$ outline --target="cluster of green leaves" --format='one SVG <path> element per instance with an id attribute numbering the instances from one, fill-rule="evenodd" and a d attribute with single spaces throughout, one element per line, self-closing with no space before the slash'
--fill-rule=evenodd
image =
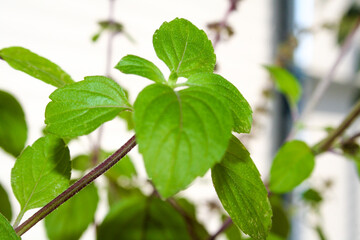
<path id="1" fill-rule="evenodd" d="M 50 96 L 51 101 L 45 109 L 45 135 L 23 150 L 26 134 L 26 125 L 20 105 L 7 93 L 2 94 L 12 106 L 5 104 L 0 106 L 9 116 L 3 120 L 14 125 L 11 131 L 6 130 L 0 131 L 0 147 L 18 157 L 12 170 L 11 179 L 13 191 L 21 206 L 21 210 L 15 223 L 17 225 L 27 210 L 43 206 L 67 188 L 71 182 L 70 177 L 71 168 L 83 172 L 97 164 L 97 160 L 105 158 L 109 154 L 101 150 L 98 156 L 80 155 L 71 160 L 67 142 L 79 136 L 89 134 L 102 124 L 126 112 L 132 113 L 139 151 L 143 156 L 146 170 L 158 194 L 144 195 L 138 186 L 123 184 L 121 178 L 132 179 L 137 173 L 128 156 L 104 175 L 108 181 L 109 212 L 98 228 L 98 239 L 159 239 L 160 234 L 162 239 L 203 239 L 208 237 L 206 230 L 196 219 L 194 207 L 184 200 L 170 197 L 189 186 L 196 177 L 202 176 L 211 169 L 214 186 L 221 202 L 235 224 L 244 233 L 257 240 L 266 239 L 271 226 L 272 211 L 267 191 L 261 180 L 260 175 L 247 150 L 231 132 L 247 133 L 251 130 L 252 114 L 250 106 L 235 86 L 219 75 L 213 73 L 216 59 L 212 45 L 204 32 L 185 19 L 176 19 L 162 25 L 153 35 L 153 43 L 156 54 L 170 69 L 168 80 L 152 62 L 130 54 L 119 61 L 116 68 L 124 73 L 142 76 L 154 82 L 141 91 L 132 107 L 128 101 L 126 92 L 113 80 L 102 76 L 85 77 L 83 81 L 75 82 L 60 68 L 48 60 L 20 47 L 0 49 L 0 57 L 13 67 L 58 88 Z M 78 239 L 93 221 L 99 199 L 95 185 L 91 185 L 50 214 L 44 221 L 49 239 Z M 1 219 L 6 239 L 16 236 L 8 221 Z M 22 136 L 21 141 L 6 145 L 16 132 L 15 137 Z M 172 198 L 181 211 L 162 199 Z M 187 79 L 184 83 L 178 83 L 179 76 Z M 9 219 L 12 214 L 5 213 Z"/>

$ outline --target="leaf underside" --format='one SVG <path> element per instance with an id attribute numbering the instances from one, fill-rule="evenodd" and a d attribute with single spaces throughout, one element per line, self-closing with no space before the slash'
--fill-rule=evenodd
<path id="1" fill-rule="evenodd" d="M 220 200 L 224 208 L 228 213 L 234 222 L 244 233 L 249 235 L 254 239 L 261 240 L 265 239 L 271 226 L 272 210 L 267 195 L 267 191 L 260 177 L 260 175 L 247 150 L 236 137 L 233 136 L 229 144 L 226 154 L 221 162 L 213 167 L 212 172 L 212 177 L 215 189 Z"/>

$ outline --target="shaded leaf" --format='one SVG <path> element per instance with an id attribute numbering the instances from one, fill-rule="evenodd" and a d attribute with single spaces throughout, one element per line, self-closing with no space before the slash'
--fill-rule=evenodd
<path id="1" fill-rule="evenodd" d="M 143 155 L 146 169 L 149 176 L 152 180 L 160 194 L 166 198 L 187 187 L 196 177 L 204 175 L 211 166 L 220 161 L 226 150 L 231 134 L 232 121 L 230 113 L 226 106 L 215 96 L 204 90 L 200 87 L 192 87 L 176 92 L 171 88 L 165 85 L 159 84 L 154 84 L 145 88 L 138 96 L 134 106 L 135 110 L 134 114 L 135 128 L 139 150 Z"/>
<path id="2" fill-rule="evenodd" d="M 131 111 L 123 111 L 119 113 L 119 117 L 124 120 L 126 121 L 127 126 L 127 130 L 129 130 L 129 131 L 134 129 L 134 127 L 133 112 Z"/>
<path id="3" fill-rule="evenodd" d="M 252 119 L 252 111 L 250 106 L 246 100 L 242 95 L 237 88 L 228 81 L 219 75 L 211 73 L 199 73 L 191 76 L 186 83 L 186 85 L 191 86 L 200 86 L 207 89 L 223 99 L 225 104 L 230 108 L 232 115 L 234 124 L 233 129 L 235 132 L 242 133 L 249 133 L 251 129 Z"/>
<path id="4" fill-rule="evenodd" d="M 117 69 L 126 74 L 133 74 L 141 76 L 149 79 L 150 80 L 160 83 L 165 82 L 165 79 L 161 71 L 151 62 L 143 58 L 137 56 L 131 55 L 126 55 L 128 56 L 123 57 L 115 67 Z"/>
<path id="5" fill-rule="evenodd" d="M 114 81 L 108 78 L 100 76 L 93 76 L 89 77 L 86 77 L 85 80 L 72 84 L 56 90 L 50 96 L 51 102 L 47 105 L 45 115 L 46 130 L 51 133 L 64 137 L 75 137 L 88 134 L 105 122 L 111 120 L 117 116 L 120 112 L 130 108 L 130 106 L 121 87 Z"/>
<path id="6" fill-rule="evenodd" d="M 322 202 L 323 199 L 321 195 L 317 190 L 311 188 L 307 190 L 302 194 L 303 201 L 304 200 L 309 203 L 315 205 L 317 205 Z"/>
<path id="7" fill-rule="evenodd" d="M 356 25 L 357 21 L 359 21 L 360 15 L 360 8 L 359 4 L 354 2 L 344 14 L 341 19 L 340 22 L 337 35 L 337 40 L 339 44 L 343 44 L 345 40 L 349 34 L 354 28 Z"/>
<path id="8" fill-rule="evenodd" d="M 20 237 L 18 236 L 13 228 L 4 216 L 0 213 L 0 239 L 5 240 L 20 240 Z"/>
<path id="9" fill-rule="evenodd" d="M 143 195 L 141 191 L 138 187 L 132 186 L 124 186 L 110 179 L 109 178 L 107 195 L 108 197 L 108 203 L 110 207 L 111 207 L 116 204 L 120 201 L 126 198 L 137 196 L 138 197 Z"/>
<path id="10" fill-rule="evenodd" d="M 296 78 L 288 71 L 287 70 L 280 67 L 272 66 L 265 66 L 265 69 L 267 69 L 275 83 L 276 87 L 280 92 L 286 96 L 288 100 L 291 107 L 293 107 L 297 104 L 301 97 L 302 91 L 301 86 Z"/>
<path id="11" fill-rule="evenodd" d="M 206 229 L 198 220 L 196 214 L 196 209 L 194 204 L 193 204 L 188 200 L 184 198 L 180 198 L 175 200 L 177 205 L 181 208 L 181 213 L 183 210 L 185 216 L 182 217 L 186 218 L 186 220 L 188 231 L 191 232 L 192 239 L 208 239 L 210 235 L 209 234 Z"/>
<path id="12" fill-rule="evenodd" d="M 71 161 L 72 169 L 82 171 L 86 171 L 86 170 L 91 168 L 92 166 L 91 157 L 88 155 L 78 155 Z"/>
<path id="13" fill-rule="evenodd" d="M 284 239 L 287 239 L 290 231 L 290 222 L 283 206 L 283 203 L 280 197 L 281 196 L 273 195 L 275 194 L 271 195 L 270 200 L 271 205 L 273 214 L 272 221 L 272 227 L 270 231 L 273 234 Z"/>
<path id="14" fill-rule="evenodd" d="M 188 235 L 185 223 L 180 214 L 166 202 L 154 197 L 147 198 L 143 197 L 131 197 L 123 200 L 111 208 L 109 212 L 97 230 L 97 239 L 106 240 L 112 239 L 141 240 L 157 240 L 161 239 L 166 240 L 190 240 L 190 236 Z"/>
<path id="15" fill-rule="evenodd" d="M 267 195 L 268 194 L 257 169 L 250 157 L 250 154 L 237 138 L 233 136 L 230 142 L 226 153 L 221 163 L 215 165 L 212 170 L 212 178 L 215 189 L 220 200 L 224 208 L 237 226 L 246 234 L 250 236 L 254 239 L 262 240 L 266 238 L 271 226 L 272 210 Z"/>
<path id="16" fill-rule="evenodd" d="M 130 157 L 127 155 L 124 157 L 117 163 L 106 172 L 105 175 L 109 178 L 113 180 L 117 180 L 120 177 L 125 177 L 130 178 L 137 175 L 136 169 L 135 168 Z M 103 156 L 102 159 L 105 159 L 113 153 L 107 153 L 103 152 L 102 155 Z"/>
<path id="17" fill-rule="evenodd" d="M 50 240 L 76 240 L 80 238 L 83 233 L 93 221 L 99 198 L 96 188 L 94 184 L 90 184 L 83 189 L 78 193 L 45 218 L 45 226 L 47 235 Z"/>
<path id="18" fill-rule="evenodd" d="M 17 100 L 13 96 L 6 92 L 0 90 L 0 147 L 6 151 L 14 156 L 18 156 L 23 149 L 27 138 L 27 126 L 24 113 L 21 106 Z"/>
<path id="19" fill-rule="evenodd" d="M 11 67 L 15 69 L 23 72 L 48 84 L 50 84 L 56 87 L 62 87 L 66 85 L 74 82 L 70 76 L 65 72 L 57 65 L 47 59 L 40 56 L 34 53 L 27 49 L 20 47 L 8 47 L 0 50 L 0 55 Z"/>
<path id="20" fill-rule="evenodd" d="M 14 193 L 21 206 L 21 211 L 24 212 L 30 209 L 41 207 L 46 204 L 66 189 L 69 185 L 70 173 L 71 168 L 69 151 L 62 140 L 52 135 L 48 135 L 38 139 L 32 146 L 28 146 L 22 153 L 16 161 L 11 173 L 11 184 Z"/>
<path id="21" fill-rule="evenodd" d="M 286 143 L 282 146 L 274 158 L 270 173 L 270 188 L 272 192 L 280 193 L 284 193 L 290 191 L 310 176 L 315 164 L 315 158 L 313 153 L 311 149 L 305 142 L 295 140 Z"/>
<path id="22" fill-rule="evenodd" d="M 8 195 L 5 189 L 0 185 L 0 213 L 10 221 L 12 220 L 12 210 Z"/>
<path id="23" fill-rule="evenodd" d="M 157 55 L 169 68 L 172 74 L 178 77 L 188 77 L 195 73 L 202 72 L 213 72 L 215 65 L 216 57 L 211 42 L 207 37 L 204 31 L 199 29 L 187 20 L 177 18 L 169 22 L 164 22 L 161 26 L 155 33 L 153 37 L 153 44 Z"/>

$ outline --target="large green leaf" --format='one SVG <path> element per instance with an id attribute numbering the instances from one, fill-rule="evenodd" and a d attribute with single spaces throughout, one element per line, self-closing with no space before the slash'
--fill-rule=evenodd
<path id="1" fill-rule="evenodd" d="M 125 94 L 121 87 L 114 81 L 108 78 L 100 76 L 93 76 L 91 77 L 86 77 L 83 81 L 68 85 L 53 92 L 50 96 L 51 102 L 47 105 L 45 115 L 46 119 L 45 122 L 47 125 L 46 130 L 51 133 L 64 137 L 76 137 L 82 135 L 88 134 L 105 122 L 114 119 L 122 110 L 130 109 L 130 105 L 127 101 Z"/>
<path id="2" fill-rule="evenodd" d="M 138 75 L 159 83 L 165 82 L 165 79 L 161 71 L 151 62 L 143 58 L 136 56 L 132 55 L 128 55 L 124 57 L 123 57 L 116 66 L 115 68 L 126 74 L 133 74 Z"/>
<path id="3" fill-rule="evenodd" d="M 34 208 L 41 207 L 50 201 L 62 192 L 68 187 L 69 183 L 71 167 L 70 162 L 70 156 L 68 148 L 64 144 L 63 140 L 52 135 L 48 135 L 37 140 L 32 146 L 28 146 L 22 153 L 16 161 L 11 173 L 11 184 L 14 193 L 21 206 L 21 211 L 24 212 L 27 210 Z"/>
<path id="4" fill-rule="evenodd" d="M 274 66 L 265 66 L 265 67 L 268 71 L 272 77 L 278 90 L 286 96 L 291 106 L 296 106 L 301 97 L 302 91 L 301 86 L 296 78 L 289 72 L 287 70 L 280 67 Z"/>
<path id="5" fill-rule="evenodd" d="M 95 213 L 99 199 L 98 195 L 97 190 L 94 184 L 90 184 L 73 197 L 66 202 L 53 212 L 45 218 L 45 225 L 47 234 L 50 240 L 78 240 L 83 233 L 93 221 Z"/>
<path id="6" fill-rule="evenodd" d="M 231 109 L 234 124 L 233 129 L 235 132 L 242 133 L 249 133 L 251 129 L 252 119 L 252 111 L 250 106 L 246 100 L 242 95 L 237 88 L 228 81 L 219 75 L 211 73 L 198 73 L 200 74 L 195 74 L 189 77 L 188 82 L 187 80 L 186 85 L 191 86 L 200 86 L 207 89 L 212 92 L 216 93 L 218 97 L 221 97 L 226 105 Z"/>
<path id="7" fill-rule="evenodd" d="M 4 215 L 10 222 L 12 218 L 12 210 L 11 205 L 9 200 L 8 195 L 5 189 L 0 185 L 0 213 Z"/>
<path id="8" fill-rule="evenodd" d="M 284 193 L 290 191 L 310 176 L 315 164 L 315 160 L 314 155 L 311 149 L 305 142 L 296 140 L 285 143 L 276 155 L 273 162 L 270 173 L 270 186 L 271 191 L 278 193 Z"/>
<path id="9" fill-rule="evenodd" d="M 108 214 L 97 230 L 97 239 L 102 240 L 116 240 L 120 239 L 133 240 L 190 240 L 185 223 L 185 222 L 179 213 L 166 202 L 154 197 L 147 198 L 143 197 L 131 197 L 123 200 L 110 209 Z"/>
<path id="10" fill-rule="evenodd" d="M 254 239 L 261 240 L 265 239 L 271 226 L 272 210 L 267 195 L 267 191 L 260 177 L 260 175 L 247 150 L 236 137 L 233 136 L 229 144 L 226 154 L 221 162 L 213 167 L 212 172 L 212 177 L 215 189 L 220 200 L 223 206 L 230 216 L 235 224 L 246 234 L 250 236 Z"/>
<path id="11" fill-rule="evenodd" d="M 3 240 L 20 240 L 20 237 L 18 236 L 13 228 L 4 216 L 0 213 L 0 239 Z"/>
<path id="12" fill-rule="evenodd" d="M 211 42 L 207 37 L 204 31 L 200 30 L 190 22 L 188 20 L 176 18 L 170 22 L 164 22 L 161 26 L 155 33 L 153 37 L 153 44 L 157 55 L 161 60 L 165 62 L 175 77 L 188 77 L 195 73 L 202 72 L 213 72 L 215 64 L 216 58 Z"/>
<path id="13" fill-rule="evenodd" d="M 6 92 L 0 90 L 0 147 L 6 151 L 14 156 L 18 156 L 23 149 L 27 138 L 27 127 L 23 110 L 18 102 L 13 96 Z"/>
<path id="14" fill-rule="evenodd" d="M 13 68 L 20 71 L 24 72 L 33 77 L 43 81 L 56 87 L 61 87 L 74 82 L 70 76 L 65 72 L 57 65 L 47 59 L 40 56 L 34 53 L 27 49 L 20 47 L 8 47 L 0 50 L 0 56 Z"/>
<path id="15" fill-rule="evenodd" d="M 134 106 L 135 110 L 134 114 L 135 128 L 139 150 L 143 155 L 146 169 L 149 176 L 153 181 L 159 192 L 163 197 L 168 197 L 187 187 L 196 177 L 204 175 L 208 169 L 216 163 L 220 161 L 226 150 L 231 134 L 232 120 L 230 112 L 227 107 L 223 102 L 203 88 L 199 87 L 192 87 L 176 92 L 168 86 L 160 84 L 155 84 L 147 87 L 139 94 Z"/>

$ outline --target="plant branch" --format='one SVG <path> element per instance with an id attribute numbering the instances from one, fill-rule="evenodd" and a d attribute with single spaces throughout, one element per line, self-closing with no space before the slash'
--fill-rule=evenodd
<path id="1" fill-rule="evenodd" d="M 232 220 L 229 216 L 224 222 L 217 232 L 212 235 L 207 239 L 210 240 L 215 240 L 218 236 L 219 235 L 223 232 L 229 227 L 230 227 L 232 223 L 233 224 Z"/>
<path id="2" fill-rule="evenodd" d="M 300 122 L 304 120 L 308 115 L 316 106 L 326 91 L 329 86 L 338 67 L 341 62 L 351 47 L 355 37 L 356 33 L 359 28 L 360 24 L 360 16 L 352 30 L 347 36 L 345 40 L 335 61 L 331 67 L 329 71 L 322 79 L 315 89 L 313 94 L 305 107 L 305 108 L 298 120 L 295 122 Z M 296 129 L 293 127 L 287 139 L 292 138 L 295 133 Z M 293 126 L 297 125 L 295 123 Z"/>
<path id="3" fill-rule="evenodd" d="M 109 34 L 107 45 L 106 60 L 106 76 L 109 77 L 110 77 L 111 65 L 112 56 L 113 42 L 114 37 L 116 33 L 114 31 L 110 31 Z M 109 13 L 108 20 L 111 25 L 113 25 L 114 21 L 114 17 L 115 1 L 117 0 L 109 0 Z"/>
<path id="4" fill-rule="evenodd" d="M 328 136 L 313 147 L 313 150 L 315 154 L 319 154 L 326 151 L 331 148 L 332 145 L 337 138 L 343 134 L 345 130 L 349 127 L 360 114 L 360 100 L 359 100 L 348 115 L 345 118 L 342 122 L 334 131 L 330 132 Z"/>
<path id="5" fill-rule="evenodd" d="M 53 211 L 72 197 L 82 189 L 92 182 L 98 177 L 104 173 L 114 165 L 126 155 L 132 148 L 136 146 L 136 140 L 134 135 L 120 148 L 113 154 L 100 164 L 87 174 L 72 185 L 62 193 L 38 211 L 21 225 L 15 229 L 16 233 L 20 236 L 26 232 L 38 222 L 44 218 Z"/>
<path id="6" fill-rule="evenodd" d="M 226 27 L 228 23 L 228 19 L 232 12 L 236 10 L 237 9 L 237 5 L 239 1 L 240 0 L 229 0 L 230 4 L 229 8 L 227 10 L 224 15 L 222 20 L 219 23 L 219 31 L 216 32 L 215 38 L 213 42 L 213 48 L 215 49 L 218 44 L 220 41 L 221 35 L 221 31 Z"/>

